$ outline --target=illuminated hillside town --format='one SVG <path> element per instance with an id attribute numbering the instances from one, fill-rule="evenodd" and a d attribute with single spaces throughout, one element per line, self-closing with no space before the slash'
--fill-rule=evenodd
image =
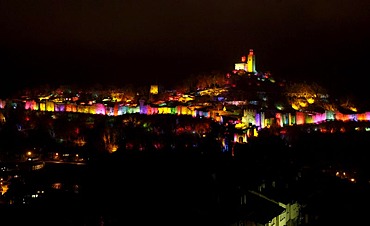
<path id="1" fill-rule="evenodd" d="M 160 93 L 159 85 L 151 85 L 147 92 L 142 90 L 138 91 L 131 87 L 127 90 L 117 88 L 106 90 L 82 90 L 69 87 L 60 87 L 55 90 L 44 90 L 39 93 L 29 91 L 16 99 L 0 100 L 0 108 L 3 109 L 10 105 L 14 108 L 23 108 L 24 110 L 54 112 L 70 112 L 116 116 L 136 113 L 149 115 L 158 114 L 190 115 L 194 117 L 207 117 L 224 124 L 225 117 L 231 116 L 235 118 L 234 124 L 240 127 L 252 125 L 259 129 L 274 125 L 281 126 L 300 125 L 308 123 L 318 123 L 330 120 L 346 121 L 351 120 L 366 121 L 370 120 L 370 112 L 364 112 L 358 113 L 356 107 L 347 103 L 338 106 L 329 99 L 329 95 L 323 88 L 316 84 L 288 84 L 284 81 L 275 81 L 269 72 L 261 73 L 256 71 L 255 64 L 255 56 L 252 49 L 247 56 L 243 56 L 240 63 L 235 63 L 235 69 L 231 73 L 210 75 L 201 77 L 195 84 L 184 84 L 180 90 L 165 90 Z M 346 111 L 339 111 L 346 107 Z M 278 94 L 280 99 L 275 99 Z"/>
<path id="2" fill-rule="evenodd" d="M 366 160 L 361 157 L 364 144 L 368 146 L 370 114 L 365 108 L 358 108 L 348 100 L 341 102 L 330 96 L 324 88 L 317 84 L 291 82 L 275 79 L 270 72 L 259 72 L 256 68 L 256 56 L 251 48 L 235 65 L 234 70 L 226 73 L 214 72 L 187 79 L 171 89 L 166 89 L 159 84 L 153 84 L 146 87 L 95 87 L 83 88 L 64 85 L 57 88 L 45 87 L 21 90 L 18 96 L 0 100 L 0 193 L 0 206 L 7 214 L 19 209 L 32 210 L 26 214 L 39 223 L 36 216 L 52 207 L 54 213 L 39 218 L 48 219 L 60 219 L 59 225 L 120 225 L 133 221 L 138 225 L 157 223 L 164 225 L 248 225 L 281 226 L 334 224 L 341 222 L 355 223 L 363 219 L 354 212 L 362 208 L 338 207 L 344 195 L 348 206 L 357 205 L 358 198 L 364 202 L 370 197 L 364 190 L 369 189 L 370 175 Z M 26 219 L 13 219 L 12 225 L 22 222 Z M 336 211 L 348 217 L 339 220 Z"/>

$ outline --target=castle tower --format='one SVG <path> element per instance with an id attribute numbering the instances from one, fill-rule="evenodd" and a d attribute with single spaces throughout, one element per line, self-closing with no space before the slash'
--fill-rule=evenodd
<path id="1" fill-rule="evenodd" d="M 243 70 L 247 72 L 254 73 L 256 72 L 255 63 L 255 56 L 252 49 L 249 50 L 249 55 L 247 56 L 242 56 L 241 58 L 241 62 L 235 64 L 235 70 Z"/>
<path id="2" fill-rule="evenodd" d="M 247 72 L 256 72 L 255 63 L 255 56 L 253 52 L 253 49 L 250 49 L 248 57 L 247 66 Z"/>

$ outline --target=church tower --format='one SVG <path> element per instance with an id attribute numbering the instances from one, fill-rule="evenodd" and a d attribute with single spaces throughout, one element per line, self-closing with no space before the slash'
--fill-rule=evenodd
<path id="1" fill-rule="evenodd" d="M 255 73 L 256 72 L 255 63 L 255 56 L 253 52 L 253 49 L 250 49 L 248 57 L 247 66 L 247 72 L 251 72 Z"/>
<path id="2" fill-rule="evenodd" d="M 241 61 L 241 62 L 235 64 L 235 70 L 243 70 L 250 73 L 255 73 L 257 72 L 255 66 L 255 56 L 253 52 L 253 49 L 250 49 L 249 52 L 248 56 L 242 56 Z"/>

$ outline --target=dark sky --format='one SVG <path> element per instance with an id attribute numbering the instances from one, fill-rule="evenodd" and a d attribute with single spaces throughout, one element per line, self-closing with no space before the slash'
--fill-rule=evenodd
<path id="1" fill-rule="evenodd" d="M 190 75 L 213 71 L 230 71 L 242 55 L 248 54 L 248 49 L 254 49 L 256 56 L 256 67 L 258 71 L 269 71 L 276 77 L 314 81 L 349 92 L 362 92 L 367 86 L 370 44 L 370 0 L 230 0 L 226 1 L 216 0 L 155 0 L 87 1 L 48 0 L 34 1 L 0 0 L 0 58 L 1 88 L 2 92 L 15 88 L 29 86 L 40 83 L 67 84 L 99 83 L 103 84 L 150 83 L 157 82 L 167 84 L 179 81 Z"/>

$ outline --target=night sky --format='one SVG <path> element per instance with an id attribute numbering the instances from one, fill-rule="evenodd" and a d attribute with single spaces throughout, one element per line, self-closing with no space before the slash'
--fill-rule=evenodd
<path id="1" fill-rule="evenodd" d="M 0 56 L 1 92 L 5 93 L 15 89 L 41 84 L 113 84 L 118 85 L 148 83 L 157 83 L 168 85 L 190 76 L 215 71 L 231 71 L 242 56 L 248 54 L 249 49 L 255 49 L 257 71 L 269 71 L 276 77 L 291 80 L 314 81 L 327 87 L 355 94 L 363 94 L 369 83 L 366 82 L 370 74 L 367 69 L 370 64 L 370 1 L 362 0 L 230 0 L 226 1 L 214 0 L 171 0 L 82 1 L 46 0 L 36 1 L 0 0 Z"/>

